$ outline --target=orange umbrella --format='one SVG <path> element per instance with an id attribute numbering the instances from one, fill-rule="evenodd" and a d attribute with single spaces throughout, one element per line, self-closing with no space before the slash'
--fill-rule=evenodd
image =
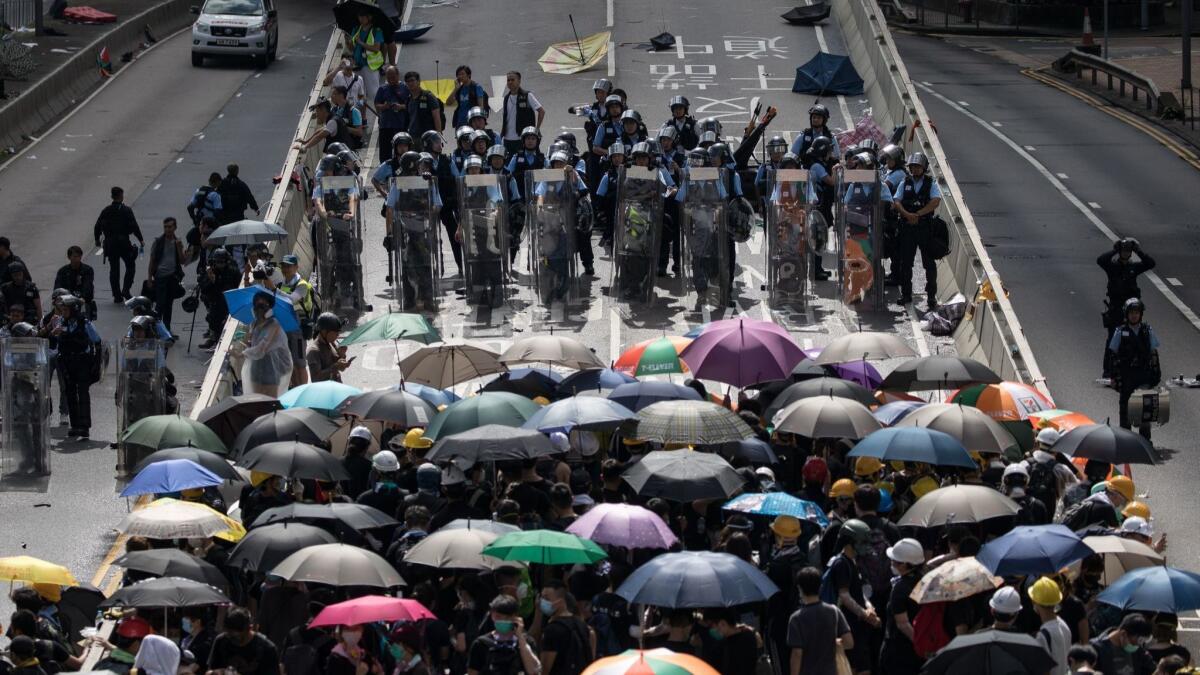
<path id="1" fill-rule="evenodd" d="M 665 336 L 640 342 L 622 353 L 613 366 L 614 370 L 625 372 L 635 377 L 660 374 L 689 373 L 689 367 L 679 358 L 679 354 L 694 340 L 690 338 L 677 336 Z"/>
<path id="2" fill-rule="evenodd" d="M 1053 409 L 1055 404 L 1034 387 L 1018 382 L 1004 381 L 996 384 L 978 384 L 960 388 L 951 395 L 949 402 L 962 404 L 978 408 L 997 421 L 1016 421 L 1028 419 L 1031 413 Z"/>
<path id="3" fill-rule="evenodd" d="M 1035 430 L 1051 427 L 1062 433 L 1065 433 L 1076 427 L 1095 423 L 1092 419 L 1081 413 L 1060 409 L 1052 409 L 1030 413 L 1028 419 Z"/>
<path id="4" fill-rule="evenodd" d="M 694 656 L 674 652 L 664 648 L 649 650 L 629 650 L 621 654 L 600 659 L 594 662 L 583 671 L 582 675 L 719 675 L 718 671 L 714 669 L 702 660 Z"/>

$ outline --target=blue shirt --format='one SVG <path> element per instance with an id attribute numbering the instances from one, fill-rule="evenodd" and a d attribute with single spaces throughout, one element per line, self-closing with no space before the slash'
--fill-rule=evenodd
<path id="1" fill-rule="evenodd" d="M 220 195 L 214 188 L 207 195 L 204 199 L 200 209 L 201 216 L 216 217 L 223 207 Z M 191 203 L 195 204 L 197 199 L 201 194 L 201 189 L 198 188 L 193 195 Z"/>
<path id="2" fill-rule="evenodd" d="M 940 189 L 936 181 L 932 181 L 929 196 L 931 200 L 935 198 L 941 198 L 942 196 Z M 925 180 L 930 180 L 928 176 L 923 176 L 921 179 L 913 178 L 913 187 L 914 191 L 919 192 L 922 190 Z M 893 197 L 896 202 L 902 201 L 903 195 L 903 181 L 895 188 Z"/>
<path id="3" fill-rule="evenodd" d="M 535 196 L 541 196 L 546 194 L 546 182 L 539 182 L 535 184 L 534 193 Z M 577 177 L 576 186 L 577 192 L 582 193 L 586 192 L 586 186 L 581 177 Z M 562 182 L 565 186 L 565 181 Z"/>
<path id="4" fill-rule="evenodd" d="M 855 201 L 855 194 L 854 189 L 859 186 L 863 191 L 863 198 L 870 201 L 877 186 L 873 184 L 845 183 L 845 193 L 843 199 L 843 203 L 848 205 Z M 891 193 L 886 189 L 881 189 L 879 197 L 881 202 L 891 203 L 893 200 Z"/>
<path id="5" fill-rule="evenodd" d="M 411 98 L 411 93 L 407 87 L 401 83 L 394 85 L 383 83 L 375 94 L 374 99 L 379 115 L 379 125 L 381 129 L 397 130 L 408 129 L 408 116 L 407 109 L 401 110 L 379 109 L 380 104 L 387 103 L 400 103 L 406 106 Z"/>
<path id="6" fill-rule="evenodd" d="M 801 150 L 804 135 L 803 132 L 797 136 L 791 147 L 791 152 L 798 157 L 803 158 Z M 832 144 L 831 156 L 838 158 L 842 157 L 841 156 L 840 148 L 836 136 L 832 135 L 828 137 Z"/>
<path id="7" fill-rule="evenodd" d="M 743 196 L 740 176 L 735 172 L 730 172 L 733 193 L 732 197 L 739 197 Z M 676 201 L 682 203 L 686 199 L 687 182 L 686 177 L 682 182 L 675 196 Z M 723 199 L 727 199 L 731 197 L 727 193 L 727 185 L 726 181 L 722 180 L 718 182 L 719 195 Z"/>
<path id="8" fill-rule="evenodd" d="M 395 209 L 399 196 L 399 192 L 394 185 L 390 185 L 389 192 L 386 201 L 387 208 L 391 209 Z M 436 179 L 431 182 L 431 199 L 434 207 L 440 209 L 443 205 L 437 185 Z M 388 166 L 384 164 L 380 168 Z"/>
<path id="9" fill-rule="evenodd" d="M 453 124 L 455 128 L 468 124 L 468 114 L 472 106 L 471 99 L 475 98 L 478 105 L 482 107 L 486 105 L 487 93 L 480 84 L 472 82 L 459 88 L 456 99 L 457 105 L 453 118 Z"/>
<path id="10" fill-rule="evenodd" d="M 507 185 L 509 200 L 511 202 L 516 202 L 520 201 L 520 193 L 517 188 L 517 181 L 506 172 L 498 179 L 503 182 L 507 178 Z M 489 188 L 489 194 L 494 200 L 498 201 L 500 199 L 491 192 L 494 188 Z M 485 167 L 484 174 L 491 174 L 496 172 Z"/>
<path id="11" fill-rule="evenodd" d="M 1121 339 L 1121 329 L 1128 329 L 1132 330 L 1138 334 L 1142 328 L 1149 330 L 1149 336 L 1150 346 L 1152 350 L 1158 350 L 1160 346 L 1159 339 L 1151 326 L 1140 322 L 1136 327 L 1127 325 L 1118 328 L 1110 339 L 1108 345 L 1108 349 L 1114 353 L 1118 351 Z"/>
<path id="12" fill-rule="evenodd" d="M 158 339 L 163 340 L 167 340 L 171 338 L 171 335 L 161 320 L 157 320 L 155 324 L 155 332 Z M 99 337 L 89 323 L 88 325 L 89 335 L 94 337 L 92 338 L 93 342 L 99 342 Z M 132 327 L 127 332 L 125 337 L 130 338 L 132 337 Z"/>
<path id="13" fill-rule="evenodd" d="M 813 202 L 818 201 L 818 195 L 817 191 L 818 187 L 826 187 L 823 183 L 824 179 L 830 175 L 828 171 L 823 164 L 815 163 L 809 169 L 809 175 L 807 199 Z"/>
<path id="14" fill-rule="evenodd" d="M 884 181 L 888 184 L 890 191 L 894 193 L 898 187 L 902 184 L 907 175 L 905 171 L 901 169 L 894 169 L 888 172 L 885 168 L 883 172 L 884 176 Z"/>

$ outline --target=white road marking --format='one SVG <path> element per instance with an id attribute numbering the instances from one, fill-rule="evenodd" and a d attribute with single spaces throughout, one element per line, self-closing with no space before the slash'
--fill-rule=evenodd
<path id="1" fill-rule="evenodd" d="M 616 76 L 616 64 L 615 53 L 616 45 L 615 41 L 609 41 L 607 53 L 607 73 L 610 78 Z"/>
<path id="2" fill-rule="evenodd" d="M 621 318 L 618 311 L 614 306 L 609 309 L 610 319 L 609 355 L 608 362 L 613 364 L 620 353 L 620 338 Z"/>
<path id="3" fill-rule="evenodd" d="M 959 100 L 961 101 L 958 101 L 958 104 L 964 107 L 969 107 L 970 104 L 968 102 Z"/>
<path id="4" fill-rule="evenodd" d="M 1065 173 L 1056 173 L 1056 176 L 1060 179 L 1064 180 L 1069 179 L 1069 176 Z"/>
<path id="5" fill-rule="evenodd" d="M 1022 147 L 1024 148 L 1024 150 L 1031 152 L 1036 151 L 1035 147 L 1030 145 L 1026 145 Z"/>
<path id="6" fill-rule="evenodd" d="M 845 122 L 845 129 L 849 130 L 854 128 L 854 122 L 844 96 L 838 95 L 837 99 L 839 107 Z M 821 51 L 828 53 L 830 52 L 824 33 L 823 28 L 819 25 L 815 25 L 815 34 Z M 810 0 L 807 4 L 811 4 Z"/>
<path id="7" fill-rule="evenodd" d="M 920 320 L 914 305 L 908 306 L 908 312 L 915 342 L 919 356 L 924 357 L 929 356 L 930 352 L 924 332 L 920 327 Z"/>
<path id="8" fill-rule="evenodd" d="M 242 96 L 242 92 L 237 92 L 235 95 L 235 97 L 239 98 Z"/>
<path id="9" fill-rule="evenodd" d="M 1077 209 L 1081 212 L 1088 221 L 1111 241 L 1117 241 L 1119 237 L 1095 212 L 1078 198 L 1052 173 L 1040 162 L 1021 147 L 1002 133 L 992 128 L 981 118 L 951 101 L 928 86 L 920 85 L 922 89 L 947 105 L 971 119 L 994 135 L 1030 164 Z M 1200 332 L 1200 317 L 1179 298 L 1154 271 L 1143 273 L 1159 291 L 1184 317 L 1196 330 Z"/>
<path id="10" fill-rule="evenodd" d="M 161 188 L 162 184 L 160 183 L 156 183 L 152 188 L 152 190 L 158 190 Z"/>
<path id="11" fill-rule="evenodd" d="M 182 163 L 184 160 L 185 159 L 181 156 L 176 159 L 175 163 Z"/>
<path id="12" fill-rule="evenodd" d="M 494 112 L 499 112 L 503 105 L 503 94 L 507 87 L 506 80 L 506 75 L 494 75 L 490 77 L 492 89 L 492 93 L 489 97 L 489 105 Z"/>
<path id="13" fill-rule="evenodd" d="M 219 118 L 217 119 L 222 119 L 225 115 L 225 113 L 219 113 L 217 117 Z"/>
<path id="14" fill-rule="evenodd" d="M 262 73 L 261 72 L 254 74 L 254 78 L 257 79 L 261 77 Z"/>
<path id="15" fill-rule="evenodd" d="M 614 0 L 606 0 L 606 26 L 610 28 L 614 26 Z"/>
<path id="16" fill-rule="evenodd" d="M 197 140 L 202 140 L 205 138 L 206 134 L 202 133 L 197 134 Z"/>
<path id="17" fill-rule="evenodd" d="M 999 128 L 1003 126 L 1003 124 L 999 122 L 992 122 L 991 124 L 995 127 Z"/>
<path id="18" fill-rule="evenodd" d="M 1089 207 L 1095 210 L 1099 210 L 1102 208 L 1100 204 L 1096 202 L 1092 201 L 1094 202 L 1089 202 L 1087 203 Z"/>
<path id="19" fill-rule="evenodd" d="M 1167 277 L 1166 280 L 1170 285 L 1178 287 L 1184 285 L 1181 281 L 1176 278 L 1172 277 Z"/>

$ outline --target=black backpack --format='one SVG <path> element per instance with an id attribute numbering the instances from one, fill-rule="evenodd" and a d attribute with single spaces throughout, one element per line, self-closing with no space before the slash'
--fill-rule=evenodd
<path id="1" fill-rule="evenodd" d="M 518 675 L 524 672 L 524 667 L 515 641 L 497 641 L 492 634 L 485 634 L 477 638 L 487 646 L 486 661 L 484 668 L 481 672 L 485 675 Z"/>
<path id="2" fill-rule="evenodd" d="M 202 211 L 207 205 L 208 196 L 215 190 L 210 186 L 205 185 L 200 187 L 187 207 L 187 211 L 194 224 L 198 224 L 203 214 Z"/>
<path id="3" fill-rule="evenodd" d="M 570 637 L 569 646 L 565 652 L 557 654 L 555 664 L 555 670 L 573 675 L 579 675 L 591 662 L 588 652 L 590 651 L 590 641 L 586 624 L 577 617 L 573 616 L 563 620 L 558 620 L 567 627 Z M 561 669 L 557 666 L 561 661 L 562 665 Z"/>
<path id="4" fill-rule="evenodd" d="M 1030 495 L 1040 500 L 1049 509 L 1053 509 L 1057 502 L 1057 481 L 1055 476 L 1053 463 L 1048 463 L 1036 461 L 1031 461 L 1029 468 L 1029 475 L 1027 491 Z"/>

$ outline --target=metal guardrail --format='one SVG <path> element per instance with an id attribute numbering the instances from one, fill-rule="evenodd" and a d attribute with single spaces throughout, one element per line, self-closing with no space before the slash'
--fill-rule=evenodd
<path id="1" fill-rule="evenodd" d="M 35 28 L 35 32 L 40 35 L 43 23 L 43 0 L 0 0 L 0 21 L 12 28 L 29 27 Z"/>
<path id="2" fill-rule="evenodd" d="M 1052 67 L 1058 72 L 1069 73 L 1074 72 L 1078 79 L 1083 79 L 1085 70 L 1090 71 L 1092 85 L 1099 86 L 1099 76 L 1102 72 L 1106 77 L 1108 91 L 1114 90 L 1115 79 L 1119 96 L 1125 97 L 1127 88 L 1131 90 L 1132 101 L 1138 102 L 1140 91 L 1146 110 L 1164 118 L 1177 118 L 1182 116 L 1182 107 L 1172 92 L 1162 93 L 1154 81 L 1131 69 L 1126 68 L 1103 58 L 1078 49 L 1074 49 L 1053 63 Z"/>

